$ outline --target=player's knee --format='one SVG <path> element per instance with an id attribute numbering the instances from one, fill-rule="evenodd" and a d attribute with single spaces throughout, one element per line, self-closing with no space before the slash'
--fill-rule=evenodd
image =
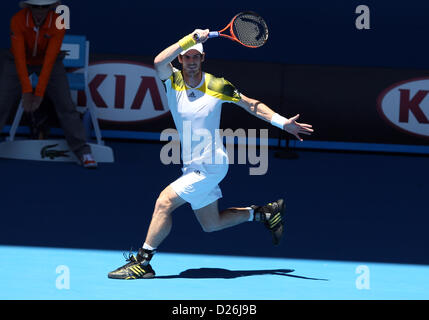
<path id="1" fill-rule="evenodd" d="M 166 196 L 161 193 L 159 197 L 157 198 L 155 206 L 155 212 L 158 213 L 169 213 L 171 209 L 172 205 L 171 200 Z"/>

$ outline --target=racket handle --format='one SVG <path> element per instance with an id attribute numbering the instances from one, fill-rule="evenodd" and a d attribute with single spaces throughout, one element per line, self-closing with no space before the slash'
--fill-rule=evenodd
<path id="1" fill-rule="evenodd" d="M 217 31 L 211 31 L 213 32 L 209 32 L 209 38 L 212 38 L 219 37 L 220 33 Z"/>
<path id="2" fill-rule="evenodd" d="M 208 38 L 220 37 L 218 36 L 220 35 L 218 31 L 211 31 L 213 32 L 209 32 Z M 199 40 L 200 36 L 198 33 L 195 33 L 194 35 L 194 39 L 197 40 Z"/>

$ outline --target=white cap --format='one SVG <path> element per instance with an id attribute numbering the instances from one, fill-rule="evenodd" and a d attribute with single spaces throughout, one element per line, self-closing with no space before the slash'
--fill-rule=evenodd
<path id="1" fill-rule="evenodd" d="M 189 48 L 188 49 L 181 52 L 180 55 L 184 55 L 185 54 L 189 51 L 192 50 L 196 50 L 202 54 L 204 53 L 204 51 L 202 43 L 198 43 L 193 46 Z"/>
<path id="2" fill-rule="evenodd" d="M 45 5 L 49 5 L 54 4 L 60 1 L 58 0 L 29 0 L 25 1 L 21 1 L 20 3 L 20 6 L 23 7 L 26 5 L 41 5 L 39 6 Z"/>

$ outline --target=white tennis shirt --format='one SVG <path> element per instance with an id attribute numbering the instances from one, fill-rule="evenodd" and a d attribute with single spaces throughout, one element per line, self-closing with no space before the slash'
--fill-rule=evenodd
<path id="1" fill-rule="evenodd" d="M 182 152 L 182 160 L 185 168 L 190 167 L 197 170 L 202 170 L 206 172 L 217 171 L 215 166 L 223 166 L 228 165 L 228 157 L 219 134 L 219 129 L 221 113 L 221 107 L 224 102 L 236 102 L 241 100 L 240 94 L 231 83 L 223 78 L 218 78 L 208 73 L 203 73 L 201 82 L 194 88 L 187 85 L 180 70 L 174 69 L 172 74 L 168 79 L 164 81 L 168 103 L 175 124 L 180 137 Z"/>

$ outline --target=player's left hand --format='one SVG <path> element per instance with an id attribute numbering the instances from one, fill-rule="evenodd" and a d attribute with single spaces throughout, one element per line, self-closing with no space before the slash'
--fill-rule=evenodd
<path id="1" fill-rule="evenodd" d="M 283 129 L 289 133 L 295 136 L 299 141 L 303 141 L 303 140 L 299 135 L 301 134 L 310 135 L 315 131 L 312 129 L 312 125 L 303 123 L 299 123 L 295 121 L 301 116 L 298 114 L 288 119 L 284 125 Z"/>

